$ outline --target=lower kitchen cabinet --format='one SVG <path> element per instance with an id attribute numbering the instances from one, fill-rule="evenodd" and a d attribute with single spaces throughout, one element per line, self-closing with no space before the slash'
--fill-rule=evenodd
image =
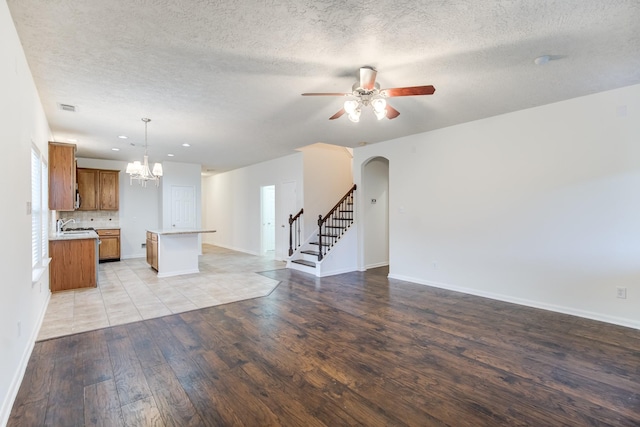
<path id="1" fill-rule="evenodd" d="M 147 231 L 146 236 L 146 247 L 147 263 L 153 268 L 157 271 L 158 269 L 158 234 Z"/>
<path id="2" fill-rule="evenodd" d="M 92 239 L 52 240 L 49 243 L 49 254 L 52 259 L 49 266 L 50 272 L 50 288 L 52 292 L 74 289 L 89 287 L 96 287 L 97 283 L 96 242 L 96 238 Z"/>
<path id="3" fill-rule="evenodd" d="M 101 242 L 99 246 L 99 262 L 108 261 L 120 261 L 120 229 L 98 229 L 96 230 Z"/>

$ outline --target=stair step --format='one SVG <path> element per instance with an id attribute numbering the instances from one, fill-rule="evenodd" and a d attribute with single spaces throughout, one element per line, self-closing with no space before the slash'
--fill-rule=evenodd
<path id="1" fill-rule="evenodd" d="M 305 251 L 301 251 L 301 253 L 314 256 L 318 256 L 319 255 L 319 251 L 307 250 L 303 250 Z"/>
<path id="2" fill-rule="evenodd" d="M 341 236 L 338 234 L 324 234 L 323 232 L 322 237 L 334 238 L 339 237 Z"/>
<path id="3" fill-rule="evenodd" d="M 302 259 L 295 259 L 297 260 L 292 260 L 291 262 L 303 265 L 314 268 L 316 267 L 316 263 L 311 261 L 307 261 Z"/>
<path id="4" fill-rule="evenodd" d="M 330 225 L 326 225 L 325 228 L 340 229 L 344 229 L 347 227 L 345 226 L 338 226 Z"/>

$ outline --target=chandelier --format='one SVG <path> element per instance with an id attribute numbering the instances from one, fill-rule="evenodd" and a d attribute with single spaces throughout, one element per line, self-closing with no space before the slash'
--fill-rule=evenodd
<path id="1" fill-rule="evenodd" d="M 156 186 L 159 186 L 160 177 L 164 174 L 161 163 L 155 163 L 152 170 L 149 167 L 147 151 L 147 124 L 152 120 L 148 118 L 143 118 L 141 119 L 145 124 L 145 151 L 143 161 L 144 162 L 136 161 L 128 163 L 126 170 L 126 173 L 130 175 L 130 185 L 133 185 L 133 180 L 138 180 L 142 187 L 146 187 L 147 181 L 155 181 Z"/>

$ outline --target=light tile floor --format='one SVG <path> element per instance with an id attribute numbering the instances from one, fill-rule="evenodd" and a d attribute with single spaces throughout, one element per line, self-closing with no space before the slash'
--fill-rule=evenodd
<path id="1" fill-rule="evenodd" d="M 99 284 L 97 288 L 60 292 L 52 294 L 38 338 L 40 340 L 163 316 L 206 307 L 268 295 L 279 282 L 261 275 L 256 272 L 285 268 L 285 263 L 268 257 L 255 256 L 210 245 L 203 245 L 203 254 L 199 260 L 200 273 L 160 279 L 148 265 L 145 259 L 133 259 L 99 265 Z"/>

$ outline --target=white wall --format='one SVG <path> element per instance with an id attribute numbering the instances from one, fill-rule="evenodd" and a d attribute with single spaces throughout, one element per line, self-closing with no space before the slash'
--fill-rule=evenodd
<path id="1" fill-rule="evenodd" d="M 303 187 L 303 161 L 301 152 L 289 156 L 212 176 L 203 178 L 203 227 L 217 229 L 216 233 L 203 235 L 203 242 L 253 254 L 260 254 L 261 231 L 260 187 L 268 185 L 275 185 L 276 209 L 276 257 L 282 260 L 285 253 L 285 244 L 282 238 L 283 229 L 280 225 L 288 225 L 288 215 L 292 212 L 286 212 L 282 209 L 281 186 L 283 182 L 296 181 L 298 189 Z M 302 192 L 298 190 L 297 201 L 297 209 L 303 207 Z"/>
<path id="2" fill-rule="evenodd" d="M 2 233 L 3 243 L 0 247 L 0 372 L 0 426 L 6 423 L 36 337 L 49 298 L 48 269 L 39 283 L 31 284 L 31 217 L 27 213 L 27 202 L 31 201 L 30 153 L 32 142 L 46 158 L 48 154 L 48 141 L 51 136 L 42 106 L 5 1 L 0 4 L 0 109 L 0 128 L 3 134 L 0 161 L 0 198 L 4 205 L 2 212 Z"/>
<path id="3" fill-rule="evenodd" d="M 373 156 L 385 156 L 390 162 L 390 276 L 555 310 L 640 328 L 640 84 L 580 98 L 359 148 L 354 151 L 355 183 L 360 184 L 360 166 Z M 627 287 L 627 299 L 616 299 L 616 287 Z"/>
<path id="4" fill-rule="evenodd" d="M 304 202 L 304 229 L 308 235 L 316 230 L 319 215 L 326 215 L 353 185 L 352 162 L 352 149 L 321 143 L 316 143 L 300 149 L 304 155 L 304 185 L 303 190 L 305 195 Z"/>
<path id="5" fill-rule="evenodd" d="M 119 177 L 119 224 L 121 231 L 121 259 L 137 258 L 146 256 L 146 249 L 140 245 L 146 242 L 146 229 L 159 229 L 160 219 L 159 204 L 161 189 L 151 183 L 146 187 L 142 187 L 136 180 L 131 186 L 129 176 L 125 173 L 127 162 L 109 160 L 78 158 L 77 163 L 78 167 L 96 168 L 101 169 L 120 170 Z M 66 216 L 73 216 L 72 212 Z"/>

